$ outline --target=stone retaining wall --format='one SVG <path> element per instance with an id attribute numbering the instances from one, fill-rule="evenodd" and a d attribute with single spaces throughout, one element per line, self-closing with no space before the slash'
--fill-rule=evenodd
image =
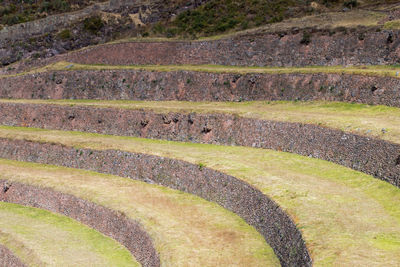
<path id="1" fill-rule="evenodd" d="M 296 29 L 290 32 L 264 33 L 247 34 L 210 41 L 156 42 L 134 42 L 96 46 L 70 54 L 65 59 L 78 63 L 123 65 L 142 64 L 159 64 L 163 65 L 174 64 L 207 64 L 230 65 L 263 66 L 295 66 L 318 65 L 365 65 L 396 64 L 400 63 L 400 31 L 362 30 L 317 30 L 311 31 L 309 44 L 302 44 L 303 36 L 303 31 Z"/>
<path id="2" fill-rule="evenodd" d="M 385 141 L 310 124 L 294 123 L 262 120 L 238 117 L 234 115 L 214 114 L 184 114 L 178 113 L 160 114 L 149 111 L 122 109 L 73 106 L 0 103 L 0 124 L 14 126 L 35 127 L 64 130 L 74 130 L 107 134 L 131 136 L 179 141 L 258 147 L 284 151 L 326 160 L 375 176 L 396 186 L 400 187 L 400 145 Z"/>
<path id="3" fill-rule="evenodd" d="M 44 209 L 64 215 L 79 221 L 120 242 L 123 245 L 135 256 L 136 260 L 144 266 L 160 266 L 160 259 L 154 247 L 151 239 L 140 224 L 131 220 L 124 215 L 120 213 L 76 197 L 71 195 L 65 194 L 48 189 L 5 180 L 0 180 L 3 190 L 0 191 L 0 201 L 8 202 L 28 206 Z"/>
<path id="4" fill-rule="evenodd" d="M 2 245 L 0 245 L 0 266 L 17 267 L 26 267 L 26 265 L 21 262 L 9 249 Z"/>
<path id="5" fill-rule="evenodd" d="M 4 78 L 0 78 L 0 98 L 51 99 L 113 99 L 136 100 L 176 100 L 199 101 L 239 101 L 262 100 L 321 100 L 355 102 L 371 104 L 376 104 L 400 107 L 400 78 L 390 77 L 381 77 L 341 74 L 231 74 L 185 71 L 159 72 L 132 70 L 108 70 L 106 71 L 57 71 Z"/>
<path id="6" fill-rule="evenodd" d="M 282 266 L 311 266 L 311 259 L 300 232 L 291 219 L 278 205 L 262 193 L 245 182 L 231 176 L 206 168 L 199 168 L 199 166 L 182 161 L 160 157 L 112 150 L 99 151 L 87 149 L 77 149 L 55 144 L 32 142 L 21 140 L 0 139 L 0 157 L 17 160 L 59 165 L 68 167 L 84 169 L 142 180 L 163 185 L 199 196 L 207 200 L 215 202 L 239 215 L 249 224 L 253 226 L 259 231 L 274 250 L 281 262 Z"/>

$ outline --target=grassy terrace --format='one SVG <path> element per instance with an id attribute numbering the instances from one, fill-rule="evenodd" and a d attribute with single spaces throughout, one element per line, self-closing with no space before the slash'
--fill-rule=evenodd
<path id="1" fill-rule="evenodd" d="M 250 73 L 269 74 L 281 74 L 302 73 L 306 74 L 321 73 L 346 74 L 357 75 L 375 76 L 394 77 L 400 78 L 400 66 L 382 65 L 360 66 L 318 66 L 296 67 L 259 67 L 237 66 L 211 65 L 99 65 L 79 64 L 63 61 L 62 61 L 26 72 L 10 75 L 0 75 L 0 78 L 10 77 L 45 72 L 69 70 L 69 71 L 88 70 L 100 71 L 101 70 L 139 70 L 164 72 L 173 71 L 191 71 L 217 73 L 231 73 L 246 74 Z"/>
<path id="2" fill-rule="evenodd" d="M 140 153 L 144 153 L 179 159 L 206 166 L 234 176 L 251 184 L 273 199 L 290 214 L 302 231 L 307 244 L 311 251 L 315 266 L 395 266 L 400 264 L 400 189 L 370 176 L 329 162 L 288 153 L 244 147 L 233 147 L 175 142 L 74 132 L 53 131 L 30 128 L 4 127 L 0 128 L 0 137 L 46 142 L 52 142 L 80 148 L 102 149 L 117 149 Z M 8 172 L 16 179 L 20 179 L 26 182 L 33 182 L 32 175 L 36 176 L 30 164 L 27 173 L 21 167 L 10 168 L 17 163 L 1 163 L 0 173 L 5 176 Z M 52 180 L 42 179 L 42 183 L 59 188 L 70 188 L 71 179 Z M 86 178 L 84 183 L 91 187 L 90 180 Z M 232 244 L 225 241 L 221 244 Z M 21 178 L 26 175 L 31 178 Z M 110 186 L 101 186 L 108 189 Z M 196 232 L 192 229 L 188 232 Z M 105 197 L 110 197 L 107 193 Z"/>
<path id="3" fill-rule="evenodd" d="M 88 106 L 102 108 L 141 109 L 153 111 L 160 113 L 176 112 L 185 113 L 195 112 L 198 113 L 214 113 L 235 114 L 243 117 L 278 121 L 308 123 L 332 128 L 367 136 L 376 137 L 396 143 L 400 143 L 400 108 L 381 106 L 374 106 L 363 104 L 357 104 L 337 102 L 323 102 L 319 101 L 301 102 L 276 101 L 270 102 L 265 101 L 237 102 L 195 102 L 173 101 L 123 101 L 119 100 L 115 101 L 93 100 L 18 100 L 0 99 L 0 103 L 16 103 L 47 104 L 75 106 Z"/>
<path id="4" fill-rule="evenodd" d="M 0 159 L 0 178 L 49 188 L 85 199 L 124 213 L 129 217 L 140 221 L 154 241 L 156 249 L 160 253 L 161 262 L 166 266 L 216 266 L 228 266 L 234 264 L 238 264 L 242 266 L 278 266 L 279 262 L 272 250 L 265 242 L 263 238 L 256 230 L 245 223 L 241 218 L 217 205 L 195 196 L 166 188 L 124 178 L 81 170 L 45 165 L 12 161 Z M 33 238 L 33 242 L 37 242 L 38 238 Z"/>
<path id="5" fill-rule="evenodd" d="M 70 218 L 44 210 L 13 204 L 0 202 L 0 243 L 8 248 L 25 263 L 30 266 L 140 266 L 127 249 L 114 240 Z"/>

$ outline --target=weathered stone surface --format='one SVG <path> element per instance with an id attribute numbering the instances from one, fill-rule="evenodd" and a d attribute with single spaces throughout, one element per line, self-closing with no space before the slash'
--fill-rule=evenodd
<path id="1" fill-rule="evenodd" d="M 0 264 L 1 266 L 14 267 L 26 267 L 26 265 L 21 262 L 9 249 L 2 245 L 0 245 Z"/>
<path id="2" fill-rule="evenodd" d="M 239 101 L 262 100 L 321 100 L 354 102 L 395 106 L 400 107 L 400 79 L 393 77 L 379 77 L 356 75 L 336 74 L 229 74 L 186 71 L 157 72 L 134 70 L 109 70 L 105 71 L 58 71 L 5 78 L 0 79 L 0 98 L 71 99 L 113 99 L 136 100 L 176 100 L 199 101 Z"/>
<path id="3" fill-rule="evenodd" d="M 67 59 L 78 63 L 123 65 L 138 64 L 208 64 L 231 65 L 260 66 L 296 66 L 319 65 L 348 65 L 395 64 L 400 63 L 400 32 L 396 31 L 336 32 L 320 30 L 312 33 L 311 42 L 307 45 L 301 44 L 303 32 L 285 33 L 264 33 L 250 34 L 210 41 L 178 42 L 134 42 L 104 45 L 90 48 L 68 55 Z"/>

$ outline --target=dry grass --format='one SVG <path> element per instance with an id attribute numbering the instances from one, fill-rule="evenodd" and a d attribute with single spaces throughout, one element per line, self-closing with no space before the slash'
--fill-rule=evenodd
<path id="1" fill-rule="evenodd" d="M 154 241 L 161 258 L 161 262 L 166 266 L 232 266 L 236 265 L 245 266 L 278 266 L 279 262 L 271 249 L 260 234 L 252 227 L 247 224 L 239 217 L 214 203 L 208 202 L 198 197 L 167 188 L 115 176 L 105 175 L 87 171 L 44 165 L 4 160 L 0 160 L 0 178 L 47 187 L 85 199 L 124 213 L 128 216 L 141 222 Z"/>
<path id="2" fill-rule="evenodd" d="M 312 253 L 315 266 L 397 266 L 400 262 L 400 189 L 370 176 L 329 162 L 287 153 L 244 147 L 232 147 L 174 142 L 73 132 L 66 132 L 24 128 L 0 127 L 0 137 L 58 143 L 79 148 L 106 149 L 117 149 L 140 153 L 145 153 L 184 160 L 209 167 L 237 177 L 258 188 L 284 208 L 294 219 L 301 230 Z M 61 188 L 67 182 L 59 181 Z"/>
<path id="3" fill-rule="evenodd" d="M 21 241 L 17 240 L 11 235 L 0 231 L 0 245 L 1 245 L 6 248 L 10 251 L 23 262 L 25 263 L 29 262 L 30 266 L 43 266 L 43 262 L 41 262 L 39 258 L 35 253 L 35 252 L 26 247 Z"/>
<path id="4" fill-rule="evenodd" d="M 384 25 L 384 29 L 389 30 L 399 30 L 400 28 L 400 20 L 395 20 L 387 22 Z"/>
<path id="5" fill-rule="evenodd" d="M 118 100 L 114 101 L 96 100 L 28 100 L 22 99 L 18 100 L 0 99 L 0 103 L 13 103 L 48 104 L 76 106 L 88 106 L 102 108 L 143 109 L 163 113 L 175 112 L 186 113 L 194 112 L 203 114 L 206 113 L 212 113 L 235 114 L 242 117 L 278 121 L 307 123 L 341 130 L 361 135 L 369 136 L 378 138 L 396 143 L 400 143 L 400 108 L 381 106 L 376 106 L 338 102 L 311 101 L 309 102 L 268 101 L 234 102 L 196 102 L 174 101 L 122 101 Z"/>
<path id="6" fill-rule="evenodd" d="M 164 72 L 179 71 L 189 71 L 215 73 L 228 73 L 247 74 L 251 73 L 264 74 L 292 74 L 296 73 L 311 74 L 323 73 L 342 74 L 356 75 L 392 77 L 400 78 L 399 74 L 400 70 L 399 66 L 382 65 L 368 66 L 318 66 L 296 67 L 258 67 L 236 66 L 212 65 L 99 65 L 94 65 L 80 64 L 62 61 L 48 65 L 47 66 L 16 74 L 6 75 L 0 75 L 0 79 L 3 78 L 20 76 L 37 73 L 57 71 L 75 71 L 90 70 L 94 71 L 107 70 L 138 70 Z"/>
<path id="7" fill-rule="evenodd" d="M 139 266 L 139 263 L 135 260 L 127 249 L 114 240 L 78 222 L 67 217 L 44 210 L 7 203 L 0 202 L 0 242 L 10 249 L 17 257 L 30 266 Z"/>

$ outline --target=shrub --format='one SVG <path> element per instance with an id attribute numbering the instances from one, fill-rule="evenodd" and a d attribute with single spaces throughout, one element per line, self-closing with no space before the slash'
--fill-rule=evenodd
<path id="1" fill-rule="evenodd" d="M 204 163 L 198 163 L 198 167 L 200 171 L 204 169 L 202 168 L 205 168 L 206 167 Z"/>
<path id="2" fill-rule="evenodd" d="M 85 30 L 94 34 L 98 33 L 98 32 L 102 27 L 103 29 L 104 24 L 100 16 L 92 16 L 94 17 L 86 18 L 84 21 L 84 28 Z"/>
<path id="3" fill-rule="evenodd" d="M 65 12 L 70 10 L 70 6 L 68 2 L 64 0 L 51 0 L 49 1 L 43 1 L 41 5 L 40 6 L 40 11 L 43 12 L 56 11 L 61 12 Z"/>
<path id="4" fill-rule="evenodd" d="M 157 23 L 153 26 L 152 30 L 153 32 L 157 34 L 157 33 L 159 34 L 164 33 L 165 29 L 165 28 L 161 23 Z"/>
<path id="5" fill-rule="evenodd" d="M 303 36 L 300 42 L 302 44 L 308 45 L 311 41 L 311 33 L 307 32 L 309 31 L 304 31 L 303 34 Z"/>
<path id="6" fill-rule="evenodd" d="M 63 40 L 66 40 L 71 39 L 72 36 L 70 31 L 69 29 L 65 29 L 61 31 L 58 35 L 59 38 Z"/>
<path id="7" fill-rule="evenodd" d="M 345 1 L 343 4 L 345 7 L 350 8 L 356 7 L 358 4 L 357 0 L 347 0 L 349 1 Z"/>
<path id="8" fill-rule="evenodd" d="M 16 14 L 9 14 L 11 15 L 6 15 L 2 17 L 2 22 L 3 24 L 12 25 L 20 23 L 26 22 L 26 20 L 23 16 Z"/>
<path id="9" fill-rule="evenodd" d="M 176 33 L 190 36 L 203 35 L 212 35 L 228 31 L 232 29 L 244 29 L 265 24 L 278 22 L 286 18 L 291 7 L 299 6 L 299 10 L 303 10 L 302 4 L 298 3 L 303 1 L 275 0 L 262 1 L 258 0 L 210 0 L 204 4 L 193 10 L 188 10 L 178 15 L 171 23 L 167 24 L 167 27 L 176 28 Z"/>
<path id="10" fill-rule="evenodd" d="M 177 29 L 175 28 L 170 28 L 166 30 L 166 37 L 169 38 L 175 37 L 177 33 Z"/>
<path id="11" fill-rule="evenodd" d="M 333 5 L 338 3 L 338 0 L 323 0 L 322 3 L 324 5 L 328 7 L 332 6 Z"/>

